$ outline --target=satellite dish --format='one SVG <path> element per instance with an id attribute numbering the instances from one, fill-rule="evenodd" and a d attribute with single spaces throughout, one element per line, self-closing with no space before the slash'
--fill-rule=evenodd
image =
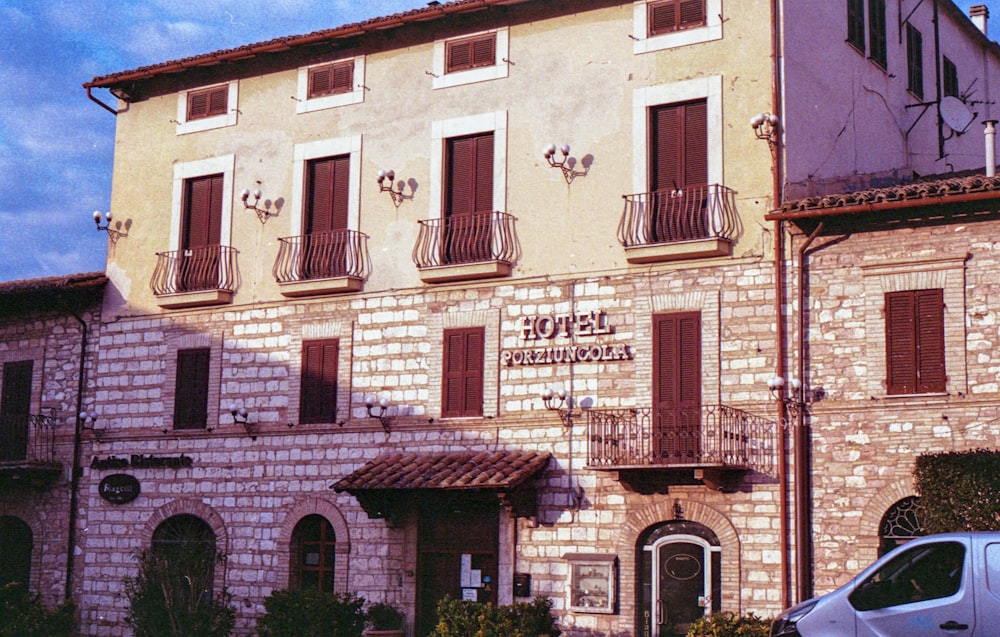
<path id="1" fill-rule="evenodd" d="M 939 107 L 939 112 L 942 119 L 952 130 L 959 134 L 964 133 L 969 126 L 973 122 L 975 115 L 959 98 L 952 96 L 946 96 L 941 101 Z"/>

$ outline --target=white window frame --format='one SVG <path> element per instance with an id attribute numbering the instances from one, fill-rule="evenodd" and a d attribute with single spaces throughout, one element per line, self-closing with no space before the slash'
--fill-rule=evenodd
<path id="1" fill-rule="evenodd" d="M 291 219 L 291 236 L 299 236 L 303 234 L 306 198 L 305 187 L 306 164 L 309 160 L 344 155 L 350 155 L 348 215 L 348 229 L 359 230 L 360 208 L 361 161 L 362 135 L 357 135 L 326 139 L 294 145 L 292 209 L 295 213 Z"/>
<path id="2" fill-rule="evenodd" d="M 724 184 L 723 163 L 722 76 L 709 76 L 680 82 L 637 89 L 633 92 L 633 192 L 637 193 L 646 192 L 648 185 L 648 148 L 649 136 L 648 109 L 653 106 L 666 105 L 705 98 L 707 105 L 708 184 Z"/>
<path id="3" fill-rule="evenodd" d="M 447 139 L 480 133 L 494 133 L 493 190 L 492 209 L 496 211 L 506 211 L 507 141 L 507 111 L 497 111 L 475 115 L 432 122 L 431 173 L 430 197 L 431 205 L 428 218 L 435 219 L 442 218 L 444 207 L 444 183 L 445 143 Z"/>
<path id="4" fill-rule="evenodd" d="M 220 225 L 220 245 L 231 245 L 233 213 L 233 194 L 235 155 L 226 155 L 194 161 L 175 164 L 173 179 L 170 233 L 170 250 L 175 251 L 180 249 L 180 237 L 183 209 L 184 185 L 187 179 L 222 173 L 224 178 L 223 186 L 222 211 Z"/>
<path id="5" fill-rule="evenodd" d="M 633 8 L 633 53 L 637 55 L 657 51 L 722 39 L 723 35 L 722 6 L 721 0 L 706 0 L 706 26 L 676 31 L 648 37 L 648 5 L 655 0 L 635 0 Z"/>
<path id="6" fill-rule="evenodd" d="M 296 113 L 300 114 L 361 103 L 364 102 L 366 61 L 364 55 L 352 58 L 345 58 L 299 68 L 297 76 Z M 308 98 L 309 73 L 313 69 L 346 62 L 353 63 L 353 87 L 351 91 L 312 98 Z"/>
<path id="7" fill-rule="evenodd" d="M 238 113 L 238 81 L 235 80 L 227 83 L 200 87 L 179 93 L 178 97 L 176 125 L 176 134 L 180 135 L 236 125 Z M 228 86 L 227 113 L 188 121 L 187 116 L 188 94 L 199 92 L 223 85 Z"/>
<path id="8" fill-rule="evenodd" d="M 435 41 L 433 51 L 433 88 L 437 89 L 509 77 L 508 76 L 509 42 L 509 31 L 507 27 L 463 35 L 461 38 L 450 38 Z M 491 66 L 481 67 L 449 73 L 446 72 L 446 51 L 448 42 L 484 35 L 494 33 L 496 34 L 495 64 Z"/>

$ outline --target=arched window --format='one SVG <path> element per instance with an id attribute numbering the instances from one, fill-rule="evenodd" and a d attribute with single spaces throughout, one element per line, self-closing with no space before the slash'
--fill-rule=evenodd
<path id="1" fill-rule="evenodd" d="M 883 555 L 897 546 L 905 543 L 914 538 L 926 535 L 918 516 L 919 496 L 908 496 L 891 505 L 882 518 L 879 529 L 880 544 L 879 549 L 879 555 Z"/>
<path id="2" fill-rule="evenodd" d="M 292 534 L 290 562 L 291 565 L 289 587 L 293 589 L 309 589 L 330 592 L 334 592 L 334 575 L 336 538 L 332 525 L 324 516 L 313 514 L 301 519 L 295 527 Z"/>
<path id="3" fill-rule="evenodd" d="M 18 582 L 27 587 L 30 582 L 30 576 L 31 558 L 33 546 L 33 535 L 29 526 L 19 518 L 12 516 L 0 516 L 0 587 L 13 582 Z"/>
<path id="4" fill-rule="evenodd" d="M 151 551 L 154 556 L 162 557 L 167 568 L 167 577 L 188 580 L 210 597 L 212 593 L 216 558 L 216 535 L 208 524 L 199 517 L 187 513 L 170 517 L 159 525 L 153 533 Z"/>

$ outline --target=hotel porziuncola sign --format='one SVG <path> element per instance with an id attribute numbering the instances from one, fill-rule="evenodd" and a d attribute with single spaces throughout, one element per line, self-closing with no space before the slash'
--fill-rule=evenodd
<path id="1" fill-rule="evenodd" d="M 585 312 L 526 316 L 521 318 L 519 325 L 521 339 L 525 342 L 525 347 L 501 351 L 500 364 L 506 366 L 551 365 L 569 363 L 633 360 L 632 348 L 626 343 L 607 343 L 592 339 L 614 335 L 614 327 L 609 324 L 607 313 L 600 311 Z M 556 339 L 570 339 L 570 344 L 558 344 Z M 576 342 L 577 337 L 587 338 L 585 342 Z"/>

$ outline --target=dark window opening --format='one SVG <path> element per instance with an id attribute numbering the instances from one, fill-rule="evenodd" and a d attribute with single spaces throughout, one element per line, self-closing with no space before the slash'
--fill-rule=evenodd
<path id="1" fill-rule="evenodd" d="M 943 94 L 947 96 L 959 98 L 960 96 L 959 82 L 957 68 L 954 62 L 945 56 L 942 61 L 942 86 Z"/>
<path id="2" fill-rule="evenodd" d="M 210 348 L 178 350 L 175 388 L 174 429 L 203 429 L 207 427 L 210 354 Z"/>
<path id="3" fill-rule="evenodd" d="M 884 0 L 869 0 L 868 14 L 869 38 L 870 47 L 869 58 L 881 67 L 887 69 L 886 11 Z"/>
<path id="4" fill-rule="evenodd" d="M 293 589 L 312 590 L 327 592 L 334 592 L 334 576 L 336 537 L 331 523 L 321 515 L 313 514 L 305 517 L 297 523 L 292 535 L 291 550 L 291 562 L 289 587 Z"/>
<path id="5" fill-rule="evenodd" d="M 922 33 L 907 22 L 906 33 L 907 55 L 907 87 L 909 91 L 919 98 L 923 98 L 923 82 Z"/>
<path id="6" fill-rule="evenodd" d="M 323 341 L 308 341 L 303 343 L 301 388 L 300 393 L 300 423 L 331 423 L 336 421 L 337 397 L 337 378 L 339 354 L 339 340 L 325 340 Z"/>
<path id="7" fill-rule="evenodd" d="M 27 456 L 29 436 L 33 360 L 6 362 L 3 366 L 2 392 L 0 396 L 0 461 L 12 461 L 25 460 Z"/>
<path id="8" fill-rule="evenodd" d="M 847 0 L 847 42 L 863 53 L 865 52 L 865 27 L 864 0 Z"/>
<path id="9" fill-rule="evenodd" d="M 910 496 L 898 501 L 887 510 L 880 523 L 879 532 L 880 543 L 878 552 L 880 556 L 905 543 L 915 538 L 926 535 L 919 518 L 919 496 Z"/>
<path id="10" fill-rule="evenodd" d="M 19 518 L 12 516 L 5 515 L 0 517 L 0 588 L 15 582 L 26 588 L 30 585 L 31 556 L 33 549 L 33 535 L 29 526 Z"/>

